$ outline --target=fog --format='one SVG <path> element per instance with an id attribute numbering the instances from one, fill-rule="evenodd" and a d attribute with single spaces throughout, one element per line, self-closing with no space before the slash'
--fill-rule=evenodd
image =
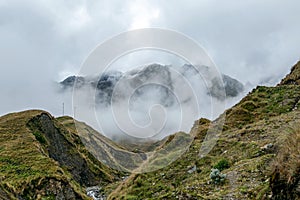
<path id="1" fill-rule="evenodd" d="M 216 65 L 219 71 L 237 79 L 248 86 L 246 92 L 257 85 L 274 85 L 289 72 L 291 66 L 299 59 L 300 29 L 298 25 L 300 2 L 295 0 L 279 1 L 263 1 L 254 0 L 241 2 L 232 0 L 222 2 L 214 0 L 193 0 L 172 2 L 155 0 L 151 1 L 142 0 L 136 1 L 112 1 L 104 0 L 91 3 L 84 1 L 65 1 L 61 2 L 28 0 L 26 1 L 0 0 L 0 88 L 1 94 L 0 115 L 27 109 L 41 109 L 46 110 L 56 116 L 62 115 L 64 102 L 64 113 L 76 117 L 76 112 L 72 103 L 72 91 L 62 93 L 56 84 L 70 75 L 77 75 L 84 60 L 95 47 L 102 42 L 121 32 L 138 28 L 155 27 L 171 29 L 182 33 L 193 39 L 203 47 Z M 146 56 L 133 54 L 116 61 L 111 67 L 124 72 L 145 64 L 158 63 L 165 65 L 181 66 L 187 61 L 171 56 L 155 52 Z M 160 110 L 159 106 L 151 107 L 156 103 L 142 101 L 146 106 L 134 105 L 140 107 L 158 109 L 159 116 L 171 116 L 165 118 L 175 122 L 166 123 L 168 128 L 165 132 L 175 131 L 173 124 L 177 124 L 178 119 L 174 113 L 176 109 Z M 227 101 L 226 107 L 233 106 L 243 95 Z M 139 120 L 140 126 L 144 126 L 151 122 L 150 115 L 143 116 L 150 121 Z M 203 116 L 213 118 L 208 110 L 202 110 Z M 140 112 L 132 115 L 135 120 L 141 119 Z M 203 103 L 202 108 L 209 108 L 208 100 Z M 199 90 L 198 94 L 203 97 L 204 90 Z M 152 118 L 158 118 L 154 112 Z M 108 115 L 107 119 L 114 117 Z"/>
<path id="2" fill-rule="evenodd" d="M 215 87 L 213 90 L 215 78 L 219 78 L 222 82 L 221 73 L 212 71 L 214 66 L 200 66 L 196 67 L 191 65 L 185 60 L 174 54 L 159 50 L 137 50 L 119 58 L 109 65 L 103 73 L 103 77 L 93 77 L 93 74 L 85 74 L 75 85 L 73 92 L 73 106 L 76 107 L 74 115 L 80 120 L 87 122 L 102 133 L 111 138 L 118 136 L 144 138 L 162 138 L 169 134 L 179 131 L 189 132 L 193 125 L 195 120 L 204 117 L 210 119 L 214 119 L 220 115 L 227 107 L 231 106 L 246 94 L 252 88 L 246 88 L 235 97 L 229 96 L 225 100 L 225 87 L 221 88 Z M 63 84 L 69 88 L 69 82 Z M 133 64 L 132 59 L 135 65 L 128 65 L 128 62 Z M 65 94 L 66 90 L 61 91 Z M 237 86 L 231 90 L 237 89 Z"/>

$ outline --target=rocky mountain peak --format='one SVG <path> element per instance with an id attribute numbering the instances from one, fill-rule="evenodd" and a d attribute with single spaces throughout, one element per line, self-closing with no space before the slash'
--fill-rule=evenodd
<path id="1" fill-rule="evenodd" d="M 97 99 L 99 103 L 110 104 L 114 88 L 118 81 L 121 81 L 121 84 L 129 88 L 134 88 L 142 83 L 160 83 L 168 88 L 160 88 L 160 94 L 162 94 L 164 100 L 170 98 L 168 89 L 173 90 L 177 85 L 181 85 L 178 81 L 178 76 L 183 76 L 188 80 L 197 78 L 198 73 L 209 76 L 209 68 L 206 66 L 200 66 L 201 71 L 199 73 L 194 66 L 186 64 L 180 67 L 176 67 L 168 65 L 154 64 L 144 66 L 125 72 L 125 73 L 117 71 L 107 71 L 100 77 L 88 78 L 90 77 L 72 76 L 68 77 L 60 83 L 64 89 L 70 88 L 76 85 L 76 89 L 85 86 L 89 86 L 97 89 L 98 96 Z M 224 99 L 224 93 L 222 96 L 223 84 L 225 88 L 226 97 L 234 97 L 239 95 L 244 89 L 243 84 L 237 80 L 232 78 L 229 76 L 222 74 L 223 83 L 219 83 L 213 76 L 210 81 L 207 93 L 218 99 Z M 150 88 L 144 87 L 137 91 L 138 94 L 143 94 Z M 120 95 L 118 96 L 123 96 L 124 91 L 119 91 Z"/>

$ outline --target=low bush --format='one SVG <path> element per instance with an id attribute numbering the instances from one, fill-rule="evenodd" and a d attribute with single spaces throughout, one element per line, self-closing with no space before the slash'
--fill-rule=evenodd
<path id="1" fill-rule="evenodd" d="M 222 170 L 227 169 L 231 166 L 230 165 L 228 160 L 223 158 L 223 159 L 220 160 L 214 167 L 214 169 L 218 169 L 220 171 L 224 171 Z"/>

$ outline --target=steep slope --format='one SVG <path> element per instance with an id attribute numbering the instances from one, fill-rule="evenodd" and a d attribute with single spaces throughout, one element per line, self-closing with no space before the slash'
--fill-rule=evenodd
<path id="1" fill-rule="evenodd" d="M 5 115 L 0 118 L 0 199 L 77 199 L 89 199 L 86 195 L 85 187 L 100 185 L 102 186 L 114 181 L 118 177 L 116 172 L 104 166 L 98 161 L 86 150 L 79 137 L 65 128 L 66 127 L 47 112 L 36 110 L 27 111 Z"/>
<path id="2" fill-rule="evenodd" d="M 281 84 L 275 87 L 267 87 L 259 86 L 251 92 L 237 104 L 225 112 L 226 120 L 223 131 L 211 152 L 203 158 L 199 157 L 199 150 L 201 146 L 210 122 L 204 119 L 197 120 L 190 133 L 196 136 L 188 151 L 182 155 L 179 159 L 167 167 L 157 171 L 143 174 L 133 174 L 127 179 L 111 186 L 113 190 L 108 199 L 296 199 L 300 198 L 299 165 L 299 141 L 290 130 L 295 129 L 299 132 L 300 112 L 299 108 L 300 104 L 300 86 L 296 84 Z M 218 168 L 227 175 L 224 184 L 215 184 L 211 181 L 210 174 L 212 168 Z M 291 75 L 286 77 L 299 77 L 297 68 L 293 67 Z M 288 164 L 282 164 L 288 159 Z M 294 167 L 286 169 L 289 165 Z M 292 143 L 286 141 L 296 141 Z M 292 148 L 287 148 L 288 144 Z M 276 165 L 275 160 L 279 160 Z"/>

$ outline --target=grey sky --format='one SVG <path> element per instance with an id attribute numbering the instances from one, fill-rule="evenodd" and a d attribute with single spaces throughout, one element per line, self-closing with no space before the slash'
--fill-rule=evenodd
<path id="1" fill-rule="evenodd" d="M 96 45 L 118 33 L 135 28 L 156 27 L 172 29 L 181 32 L 194 39 L 205 48 L 221 71 L 240 80 L 244 83 L 250 82 L 254 85 L 259 84 L 275 84 L 289 71 L 291 66 L 300 58 L 300 28 L 299 24 L 300 14 L 300 1 L 294 0 L 246 0 L 242 1 L 234 0 L 221 1 L 215 0 L 187 0 L 183 1 L 147 0 L 124 1 L 120 0 L 84 1 L 60 1 L 42 0 L 38 1 L 28 0 L 21 1 L 7 0 L 0 0 L 0 87 L 1 95 L 0 114 L 31 108 L 39 108 L 46 109 L 56 114 L 60 113 L 60 106 L 62 99 L 58 99 L 51 93 L 53 81 L 58 81 L 68 75 L 77 73 L 81 64 L 90 52 Z"/>

